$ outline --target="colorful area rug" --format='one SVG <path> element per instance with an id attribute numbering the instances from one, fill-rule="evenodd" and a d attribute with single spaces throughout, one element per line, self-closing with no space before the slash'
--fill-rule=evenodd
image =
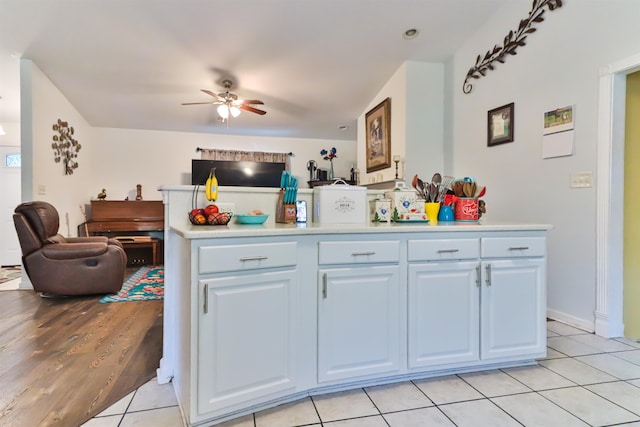
<path id="1" fill-rule="evenodd" d="M 164 267 L 142 267 L 130 276 L 125 282 L 119 293 L 115 295 L 107 295 L 101 298 L 99 302 L 103 303 L 120 302 L 137 301 L 156 300 L 163 299 L 164 295 Z"/>
<path id="2" fill-rule="evenodd" d="M 21 266 L 16 266 L 14 267 L 4 267 L 0 268 L 0 284 L 13 280 L 21 278 Z"/>

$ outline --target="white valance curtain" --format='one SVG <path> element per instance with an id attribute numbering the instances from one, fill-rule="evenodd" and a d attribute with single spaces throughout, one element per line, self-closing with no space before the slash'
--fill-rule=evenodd
<path id="1" fill-rule="evenodd" d="M 199 149 L 201 152 L 201 160 L 215 160 L 238 161 L 274 162 L 275 163 L 285 163 L 287 170 L 290 170 L 290 163 L 289 161 L 291 153 L 256 152 L 231 150 L 209 149 Z"/>

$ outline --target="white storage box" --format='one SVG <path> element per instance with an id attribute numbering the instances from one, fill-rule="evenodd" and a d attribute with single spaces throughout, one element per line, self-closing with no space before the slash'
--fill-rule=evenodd
<path id="1" fill-rule="evenodd" d="M 384 198 L 391 200 L 391 208 L 392 218 L 403 217 L 408 214 L 410 215 L 423 214 L 425 211 L 425 200 L 419 197 L 417 192 L 413 189 L 406 187 L 404 182 L 397 182 L 394 190 L 385 192 Z"/>
<path id="2" fill-rule="evenodd" d="M 367 216 L 366 187 L 361 187 L 348 185 L 343 181 L 339 180 L 330 185 L 314 187 L 313 192 L 314 216 L 314 222 L 325 224 L 349 224 L 358 223 L 363 224 L 367 222 Z"/>

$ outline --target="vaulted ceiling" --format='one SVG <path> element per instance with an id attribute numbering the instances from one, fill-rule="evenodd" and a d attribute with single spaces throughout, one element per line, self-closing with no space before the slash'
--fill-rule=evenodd
<path id="1" fill-rule="evenodd" d="M 506 0 L 0 0 L 0 122 L 19 121 L 19 58 L 32 59 L 92 126 L 227 134 L 339 139 L 355 139 L 357 118 L 400 65 L 407 60 L 445 62 Z M 228 128 L 218 120 L 213 105 L 182 106 L 181 103 L 213 100 L 200 89 L 223 92 L 222 80 L 229 78 L 234 82 L 233 92 L 242 98 L 261 99 L 268 114 L 262 116 L 246 112 L 231 121 Z M 419 30 L 418 38 L 407 40 L 402 35 L 411 28 Z M 523 0 L 523 13 L 527 11 L 528 1 Z"/>

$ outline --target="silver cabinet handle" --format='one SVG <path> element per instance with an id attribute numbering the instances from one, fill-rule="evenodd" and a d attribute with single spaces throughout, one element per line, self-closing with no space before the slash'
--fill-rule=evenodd
<path id="1" fill-rule="evenodd" d="M 207 314 L 208 312 L 208 284 L 205 284 L 204 287 L 204 301 L 203 308 L 204 314 Z"/>
<path id="2" fill-rule="evenodd" d="M 486 272 L 486 277 L 485 281 L 487 286 L 491 286 L 491 266 L 492 265 L 488 264 L 485 266 Z"/>
<path id="3" fill-rule="evenodd" d="M 322 291 L 323 299 L 326 299 L 327 297 L 327 274 L 323 274 L 323 284 Z"/>
<path id="4" fill-rule="evenodd" d="M 481 279 L 481 272 L 480 265 L 477 265 L 475 269 L 476 271 L 476 284 L 479 288 L 480 285 Z"/>
<path id="5" fill-rule="evenodd" d="M 240 261 L 247 261 L 260 260 L 264 260 L 269 258 L 266 256 L 248 256 L 246 257 L 242 257 L 241 256 Z"/>
<path id="6" fill-rule="evenodd" d="M 366 256 L 375 255 L 375 252 L 355 252 L 350 255 L 354 256 Z"/>
<path id="7" fill-rule="evenodd" d="M 454 253 L 459 252 L 459 249 L 440 249 L 442 250 L 438 250 L 437 253 Z"/>
<path id="8" fill-rule="evenodd" d="M 523 246 L 521 247 L 509 247 L 508 251 L 524 250 L 528 250 L 529 248 L 530 247 Z"/>

